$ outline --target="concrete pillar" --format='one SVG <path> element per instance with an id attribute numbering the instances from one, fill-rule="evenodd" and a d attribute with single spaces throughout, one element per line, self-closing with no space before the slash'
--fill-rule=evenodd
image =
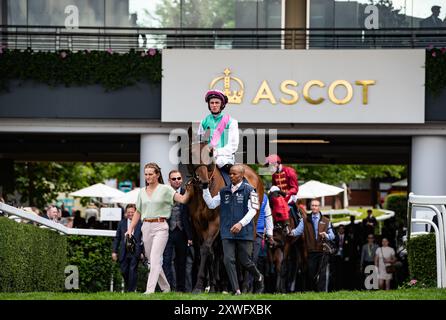
<path id="1" fill-rule="evenodd" d="M 178 162 L 174 161 L 178 159 L 172 159 L 172 148 L 176 142 L 169 141 L 169 134 L 164 134 L 145 134 L 141 135 L 140 162 L 140 185 L 141 187 L 145 186 L 144 175 L 144 165 L 150 162 L 155 162 L 160 166 L 164 181 L 167 185 L 168 181 L 168 173 L 174 169 L 178 169 Z"/>
<path id="2" fill-rule="evenodd" d="M 285 28 L 306 28 L 307 10 L 307 0 L 285 0 L 285 20 L 283 24 Z M 300 31 L 286 31 L 285 44 L 286 49 L 306 49 L 305 32 Z"/>
<path id="3" fill-rule="evenodd" d="M 410 191 L 420 195 L 446 195 L 446 137 L 438 136 L 414 136 L 412 139 L 412 155 L 411 168 Z M 432 210 L 426 209 L 418 208 L 413 211 L 412 217 L 432 220 L 434 214 Z M 418 224 L 412 226 L 412 232 L 429 231 L 430 227 Z"/>
<path id="4" fill-rule="evenodd" d="M 420 195 L 446 195 L 446 137 L 438 136 L 414 136 L 412 139 L 412 152 L 411 175 L 411 191 Z"/>

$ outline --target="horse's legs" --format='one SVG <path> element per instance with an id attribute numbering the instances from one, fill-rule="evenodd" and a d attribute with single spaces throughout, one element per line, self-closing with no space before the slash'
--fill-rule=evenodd
<path id="1" fill-rule="evenodd" d="M 199 293 L 203 291 L 204 289 L 205 284 L 207 281 L 207 274 L 208 268 L 206 268 L 206 267 L 208 263 L 208 257 L 211 251 L 211 243 L 209 243 L 209 240 L 205 240 L 207 241 L 204 241 L 200 248 L 200 264 L 197 276 L 197 281 L 195 287 L 193 291 L 195 293 Z"/>
<path id="2" fill-rule="evenodd" d="M 274 262 L 276 274 L 276 289 L 275 287 L 276 292 L 283 292 L 282 287 L 282 269 L 283 257 L 283 253 L 281 249 L 280 248 L 276 248 L 274 252 Z"/>

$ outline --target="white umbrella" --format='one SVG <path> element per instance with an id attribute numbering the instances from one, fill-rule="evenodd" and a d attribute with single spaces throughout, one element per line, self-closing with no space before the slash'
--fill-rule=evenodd
<path id="1" fill-rule="evenodd" d="M 299 190 L 297 196 L 298 199 L 308 199 L 336 195 L 344 191 L 344 189 L 316 181 L 312 180 L 305 183 L 301 186 L 299 186 Z"/>
<path id="2" fill-rule="evenodd" d="M 406 179 L 400 180 L 391 184 L 392 186 L 397 187 L 406 187 L 408 186 L 408 182 L 407 177 Z"/>
<path id="3" fill-rule="evenodd" d="M 107 198 L 113 198 L 123 196 L 125 193 L 115 188 L 113 188 L 104 184 L 100 183 L 87 187 L 71 193 L 68 195 L 75 197 L 86 197 Z"/>
<path id="4" fill-rule="evenodd" d="M 124 194 L 123 196 L 114 198 L 110 201 L 113 203 L 133 204 L 136 204 L 137 198 L 140 191 L 140 188 L 136 188 Z"/>

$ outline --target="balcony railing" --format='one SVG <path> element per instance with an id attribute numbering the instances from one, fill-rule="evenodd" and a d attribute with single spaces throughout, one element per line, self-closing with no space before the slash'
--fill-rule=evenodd
<path id="1" fill-rule="evenodd" d="M 197 48 L 220 49 L 312 49 L 385 48 L 425 48 L 430 46 L 441 47 L 446 47 L 446 28 L 436 29 L 407 29 L 409 28 L 371 30 L 346 28 L 342 29 L 216 29 L 140 28 L 109 28 L 83 27 L 76 29 L 68 29 L 64 27 L 44 26 L 8 26 L 2 25 L 0 29 L 0 44 L 11 49 L 22 49 L 31 48 L 44 51 L 69 50 L 103 50 L 112 49 L 113 51 L 124 52 L 131 49 L 166 48 Z"/>

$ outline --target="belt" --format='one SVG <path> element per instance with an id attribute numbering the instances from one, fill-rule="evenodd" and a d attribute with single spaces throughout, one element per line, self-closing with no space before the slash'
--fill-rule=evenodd
<path id="1" fill-rule="evenodd" d="M 166 220 L 166 218 L 162 217 L 158 217 L 160 218 L 148 219 L 144 219 L 144 222 L 165 222 Z"/>

